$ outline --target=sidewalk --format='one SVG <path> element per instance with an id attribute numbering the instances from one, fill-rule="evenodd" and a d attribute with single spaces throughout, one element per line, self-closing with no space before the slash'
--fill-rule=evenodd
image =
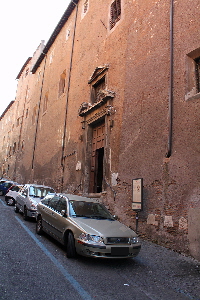
<path id="1" fill-rule="evenodd" d="M 136 279 L 139 284 L 143 275 L 146 280 L 141 282 L 141 287 L 145 288 L 145 284 L 147 291 L 149 286 L 155 286 L 155 290 L 159 288 L 164 291 L 167 287 L 172 290 L 177 291 L 182 295 L 183 299 L 191 299 L 200 300 L 200 262 L 190 257 L 185 256 L 174 251 L 150 242 L 142 240 L 142 246 L 141 251 L 135 261 L 138 265 L 137 273 L 134 276 L 134 282 Z M 167 299 L 165 294 L 158 299 Z M 169 300 L 173 300 L 172 298 Z"/>

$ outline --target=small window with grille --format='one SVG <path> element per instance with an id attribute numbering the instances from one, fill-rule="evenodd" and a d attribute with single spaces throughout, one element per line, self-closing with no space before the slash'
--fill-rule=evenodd
<path id="1" fill-rule="evenodd" d="M 110 11 L 110 30 L 112 29 L 121 18 L 121 0 L 116 0 L 111 4 Z"/>

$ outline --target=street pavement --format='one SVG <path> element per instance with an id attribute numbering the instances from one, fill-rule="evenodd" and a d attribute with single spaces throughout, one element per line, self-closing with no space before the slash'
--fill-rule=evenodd
<path id="1" fill-rule="evenodd" d="M 92 299 L 101 300 L 170 300 L 200 300 L 200 263 L 192 258 L 180 254 L 150 242 L 142 240 L 142 248 L 140 253 L 135 259 L 121 260 L 106 260 L 86 258 L 80 256 L 76 259 L 67 259 L 65 249 L 60 245 L 46 235 L 38 236 L 35 232 L 35 221 L 24 221 L 22 215 L 14 213 L 14 208 L 6 205 L 3 197 L 0 197 L 0 228 L 1 232 L 0 239 L 0 300 L 56 300 L 73 299 L 77 300 L 81 299 L 88 300 Z"/>

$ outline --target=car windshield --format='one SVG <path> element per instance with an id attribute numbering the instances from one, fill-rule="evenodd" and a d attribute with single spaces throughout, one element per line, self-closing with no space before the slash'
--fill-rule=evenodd
<path id="1" fill-rule="evenodd" d="M 110 213 L 106 208 L 105 206 L 99 203 L 83 201 L 76 201 L 73 200 L 69 201 L 69 215 L 72 217 L 83 217 L 88 218 L 103 219 L 107 219 L 114 220 L 113 216 Z"/>
<path id="2" fill-rule="evenodd" d="M 31 186 L 30 189 L 30 196 L 35 197 L 43 198 L 44 197 L 49 193 L 53 193 L 54 191 L 53 189 L 49 188 L 37 187 Z"/>

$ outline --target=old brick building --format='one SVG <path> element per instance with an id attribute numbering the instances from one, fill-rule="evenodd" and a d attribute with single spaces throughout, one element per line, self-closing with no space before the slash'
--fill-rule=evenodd
<path id="1" fill-rule="evenodd" d="M 48 184 L 61 191 L 99 196 L 123 222 L 134 229 L 136 225 L 135 213 L 132 209 L 132 179 L 143 178 L 143 209 L 139 214 L 139 233 L 145 237 L 182 252 L 189 253 L 200 260 L 200 138 L 199 108 L 200 104 L 200 39 L 199 0 L 148 0 L 144 1 L 106 0 L 93 1 L 89 0 L 73 0 L 69 5 L 46 45 L 42 41 L 32 58 L 28 58 L 18 75 L 18 86 L 16 98 L 1 117 L 1 156 L 2 176 L 7 176 L 22 183 L 33 182 Z"/>

